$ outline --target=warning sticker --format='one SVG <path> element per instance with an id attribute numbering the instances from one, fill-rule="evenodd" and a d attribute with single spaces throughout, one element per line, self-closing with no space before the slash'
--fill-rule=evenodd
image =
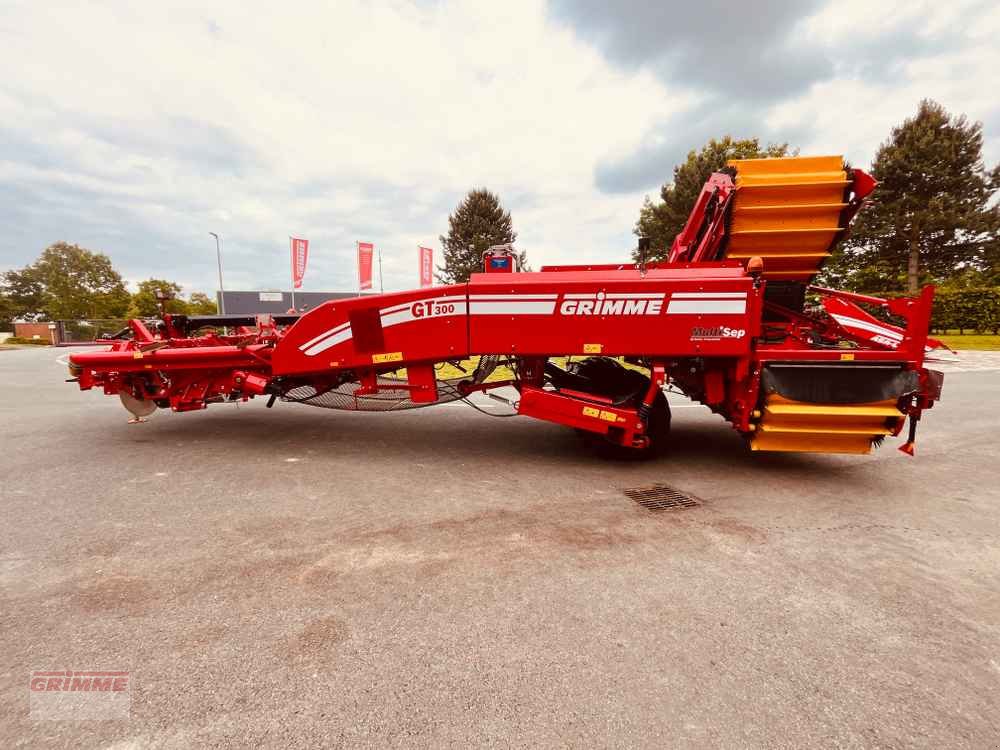
<path id="1" fill-rule="evenodd" d="M 582 410 L 583 415 L 609 422 L 625 421 L 624 418 L 619 418 L 619 416 L 613 412 L 599 409 L 593 407 L 585 406 Z"/>

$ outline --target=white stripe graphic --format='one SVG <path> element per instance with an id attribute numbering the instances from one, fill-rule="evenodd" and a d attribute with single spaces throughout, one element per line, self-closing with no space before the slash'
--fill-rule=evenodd
<path id="1" fill-rule="evenodd" d="M 901 343 L 903 336 L 897 332 L 874 324 L 847 316 L 839 315 L 830 313 L 836 322 L 847 327 L 851 327 L 882 335 Z"/>
<path id="2" fill-rule="evenodd" d="M 383 328 L 389 327 L 410 321 L 452 316 L 466 314 L 466 304 L 464 295 L 443 297 L 433 297 L 379 309 Z M 349 321 L 330 329 L 300 346 L 300 350 L 307 356 L 315 356 L 332 347 L 345 342 L 353 338 L 353 333 Z M 445 304 L 453 304 L 455 309 L 444 314 L 433 314 L 414 317 L 412 310 L 413 306 L 422 302 L 431 302 L 436 305 Z"/>
<path id="3" fill-rule="evenodd" d="M 446 304 L 460 303 L 464 304 L 466 299 L 464 295 L 454 295 L 443 297 L 435 297 L 412 301 L 380 309 L 380 314 L 382 317 L 405 310 L 410 310 L 416 305 L 432 301 L 435 305 Z"/>
<path id="4" fill-rule="evenodd" d="M 332 347 L 351 339 L 353 335 L 349 326 L 304 350 L 305 356 L 314 356 Z"/>
<path id="5" fill-rule="evenodd" d="M 440 303 L 444 304 L 453 305 L 454 309 L 445 313 L 417 315 L 413 315 L 412 305 L 386 313 L 382 313 L 382 327 L 385 328 L 415 320 L 425 320 L 466 314 L 466 303 L 464 298 L 450 298 L 456 301 L 450 302 L 445 302 L 443 297 Z M 438 304 L 438 300 L 434 299 L 435 304 Z"/>
<path id="6" fill-rule="evenodd" d="M 409 309 L 415 303 L 411 302 L 409 303 L 403 304 L 392 307 L 386 308 L 381 308 L 379 311 L 380 315 L 382 316 L 399 311 L 405 309 Z"/>
<path id="7" fill-rule="evenodd" d="M 510 294 L 496 293 L 494 294 L 474 294 L 470 295 L 470 300 L 475 301 L 493 301 L 498 300 L 502 301 L 513 300 L 555 300 L 558 294 Z"/>
<path id="8" fill-rule="evenodd" d="M 478 300 L 473 298 L 470 304 L 470 314 L 476 315 L 539 314 L 554 314 L 556 302 L 554 298 L 550 301 L 536 300 L 511 300 L 507 301 L 499 300 Z"/>
<path id="9" fill-rule="evenodd" d="M 606 299 L 631 299 L 635 300 L 664 299 L 665 293 L 661 292 L 659 293 L 607 293 L 602 296 Z M 563 299 L 570 300 L 596 300 L 599 293 L 592 293 L 588 294 L 565 294 Z"/>
<path id="10" fill-rule="evenodd" d="M 748 293 L 744 292 L 675 292 L 670 296 L 673 299 L 745 299 Z"/>
<path id="11" fill-rule="evenodd" d="M 659 293 L 611 293 L 605 294 L 605 298 L 610 299 L 664 299 L 665 293 L 661 292 Z"/>
<path id="12" fill-rule="evenodd" d="M 300 346 L 300 350 L 304 350 L 328 336 L 332 335 L 342 330 L 349 325 L 349 322 L 345 322 L 320 334 L 307 342 L 306 342 Z"/>
<path id="13" fill-rule="evenodd" d="M 666 314 L 742 314 L 746 312 L 746 300 L 696 300 L 692 299 L 684 300 L 671 299 L 666 310 Z"/>

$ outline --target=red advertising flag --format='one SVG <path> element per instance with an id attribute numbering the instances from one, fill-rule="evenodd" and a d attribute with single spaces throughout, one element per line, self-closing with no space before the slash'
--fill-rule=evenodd
<path id="1" fill-rule="evenodd" d="M 420 287 L 433 286 L 433 249 L 420 246 L 419 251 L 420 275 Z"/>
<path id="2" fill-rule="evenodd" d="M 359 290 L 371 289 L 373 275 L 372 271 L 374 248 L 373 243 L 368 243 L 358 242 L 358 268 Z"/>
<path id="3" fill-rule="evenodd" d="M 293 285 L 296 289 L 301 288 L 306 268 L 308 251 L 308 240 L 291 237 L 291 261 Z"/>

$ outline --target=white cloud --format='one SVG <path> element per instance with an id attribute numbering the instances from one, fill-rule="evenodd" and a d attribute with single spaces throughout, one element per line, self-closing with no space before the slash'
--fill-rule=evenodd
<path id="1" fill-rule="evenodd" d="M 840 51 L 836 78 L 814 84 L 803 96 L 775 105 L 767 115 L 766 125 L 776 130 L 792 130 L 808 135 L 800 144 L 804 152 L 844 153 L 857 166 L 868 166 L 878 146 L 902 120 L 915 114 L 921 99 L 932 98 L 954 113 L 964 112 L 973 120 L 987 121 L 984 137 L 984 157 L 990 165 L 1000 160 L 1000 133 L 996 128 L 1000 107 L 995 91 L 1000 84 L 996 72 L 1000 67 L 1000 50 L 995 43 L 995 32 L 1000 30 L 1000 6 L 983 13 L 970 13 L 971 0 L 949 4 L 925 2 L 899 3 L 886 7 L 884 23 L 861 29 L 851 24 L 869 3 L 854 1 L 846 5 L 837 3 L 804 24 L 814 44 L 824 44 L 833 55 Z M 891 39 L 901 29 L 910 29 L 926 46 L 917 50 L 880 48 L 880 40 Z M 876 62 L 861 65 L 851 52 L 861 44 L 875 51 Z M 879 50 L 889 69 L 878 70 Z"/>
<path id="2" fill-rule="evenodd" d="M 27 264 L 50 242 L 64 239 L 107 252 L 129 279 L 162 276 L 203 291 L 215 288 L 214 230 L 225 238 L 227 283 L 242 288 L 287 286 L 289 233 L 313 240 L 306 289 L 344 289 L 354 285 L 354 240 L 372 240 L 382 249 L 387 288 L 405 288 L 416 283 L 416 244 L 437 244 L 448 214 L 471 186 L 486 186 L 501 194 L 532 263 L 614 261 L 627 257 L 642 192 L 605 195 L 594 185 L 597 164 L 633 153 L 648 139 L 675 142 L 685 133 L 683 113 L 705 106 L 710 97 L 640 66 L 620 67 L 550 17 L 542 1 L 517 0 L 505 3 L 363 3 L 94 4 L 25 2 L 8 6 L 0 23 L 0 203 L 0 267 Z M 846 153 L 865 164 L 890 127 L 914 111 L 918 98 L 931 95 L 950 108 L 980 119 L 993 115 L 997 53 L 993 46 L 998 15 L 969 20 L 958 10 L 898 3 L 899 12 L 880 12 L 883 24 L 857 22 L 872 11 L 866 3 L 834 3 L 796 28 L 804 39 L 828 49 L 838 74 L 761 110 L 761 129 L 809 133 L 803 148 Z M 837 52 L 859 43 L 872 43 L 917 19 L 929 44 L 960 22 L 969 42 L 964 48 L 902 56 L 893 79 L 872 78 Z M 673 121 L 680 131 L 656 133 L 664 121 Z M 989 133 L 992 158 L 997 158 L 997 138 Z"/>
<path id="3" fill-rule="evenodd" d="M 285 275 L 287 234 L 296 233 L 314 240 L 308 287 L 344 287 L 354 280 L 350 260 L 354 239 L 371 239 L 382 247 L 388 287 L 413 284 L 417 242 L 432 243 L 445 230 L 447 213 L 471 186 L 485 185 L 500 193 L 515 213 L 516 227 L 535 264 L 602 251 L 620 255 L 628 250 L 634 202 L 622 204 L 618 222 L 581 233 L 578 218 L 604 212 L 605 200 L 592 189 L 593 162 L 599 154 L 636 140 L 649 119 L 670 110 L 670 97 L 651 76 L 618 73 L 568 31 L 550 28 L 539 3 L 515 2 L 494 7 L 347 4 L 304 6 L 265 5 L 249 12 L 243 3 L 207 11 L 200 4 L 103 8 L 23 5 L 4 37 L 3 67 L 19 73 L 8 77 L 0 114 L 24 138 L 51 157 L 43 166 L 23 162 L 14 154 L 2 154 L 1 178 L 39 186 L 39 191 L 77 189 L 101 195 L 107 206 L 87 205 L 107 229 L 122 220 L 178 244 L 176 261 L 137 252 L 142 236 L 127 248 L 102 245 L 131 278 L 159 272 L 203 288 L 211 286 L 211 264 L 200 258 L 196 276 L 189 264 L 211 247 L 210 228 L 226 236 L 227 276 L 240 285 L 280 286 Z M 55 236 L 38 236 L 8 262 L 26 262 Z"/>

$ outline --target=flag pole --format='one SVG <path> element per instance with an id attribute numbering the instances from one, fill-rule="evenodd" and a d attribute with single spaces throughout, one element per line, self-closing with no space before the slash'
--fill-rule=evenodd
<path id="1" fill-rule="evenodd" d="M 360 241 L 356 241 L 356 263 L 357 269 L 358 291 L 358 297 L 360 297 L 362 293 L 361 288 L 361 274 L 360 251 Z"/>
<path id="2" fill-rule="evenodd" d="M 382 266 L 381 251 L 380 246 L 377 251 L 378 255 L 378 259 L 380 280 L 380 293 L 384 293 L 384 284 L 382 272 Z"/>
<path id="3" fill-rule="evenodd" d="M 291 278 L 292 282 L 291 289 L 291 308 L 294 313 L 296 309 L 295 304 L 295 264 L 296 256 L 293 238 L 289 235 L 290 244 L 291 266 Z"/>

